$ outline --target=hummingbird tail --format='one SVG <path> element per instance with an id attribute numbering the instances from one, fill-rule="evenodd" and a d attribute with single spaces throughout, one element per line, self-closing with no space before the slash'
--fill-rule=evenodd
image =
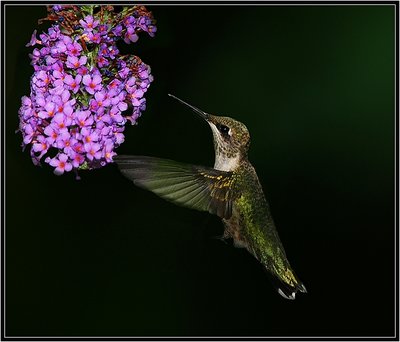
<path id="1" fill-rule="evenodd" d="M 301 281 L 297 281 L 295 285 L 291 285 L 287 283 L 280 277 L 276 274 L 267 271 L 273 285 L 281 296 L 285 298 L 285 299 L 294 300 L 297 292 L 299 291 L 303 293 L 307 293 L 307 291 L 304 285 Z"/>

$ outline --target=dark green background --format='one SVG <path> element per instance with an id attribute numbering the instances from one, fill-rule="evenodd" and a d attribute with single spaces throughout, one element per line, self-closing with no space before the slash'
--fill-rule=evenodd
<path id="1" fill-rule="evenodd" d="M 137 44 L 129 49 L 151 65 L 155 80 L 147 94 L 148 108 L 136 127 L 127 126 L 125 143 L 119 149 L 120 153 L 151 155 L 212 166 L 214 157 L 210 129 L 187 109 L 167 96 L 170 92 L 211 113 L 231 116 L 245 123 L 252 134 L 250 155 L 271 205 L 274 218 L 290 261 L 310 292 L 293 301 L 284 300 L 275 292 L 262 268 L 245 250 L 236 249 L 213 238 L 223 233 L 222 222 L 208 214 L 175 206 L 135 187 L 119 173 L 114 164 L 93 172 L 82 173 L 80 182 L 71 174 L 60 177 L 53 175 L 49 167 L 34 167 L 27 151 L 21 152 L 21 134 L 13 134 L 19 123 L 17 114 L 21 96 L 29 93 L 29 80 L 32 70 L 25 45 L 40 18 L 45 16 L 45 6 L 7 6 L 6 11 L 6 132 L 6 301 L 6 335 L 132 335 L 322 336 L 391 336 L 394 331 L 394 6 L 149 6 L 158 21 L 158 31 L 154 40 L 143 35 Z"/>

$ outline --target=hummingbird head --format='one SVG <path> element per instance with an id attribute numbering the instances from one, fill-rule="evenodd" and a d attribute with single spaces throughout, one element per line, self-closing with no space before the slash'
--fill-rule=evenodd
<path id="1" fill-rule="evenodd" d="M 173 95 L 169 94 L 172 97 L 189 107 L 202 118 L 207 121 L 211 128 L 213 135 L 214 145 L 216 157 L 214 167 L 219 170 L 230 171 L 236 168 L 245 157 L 246 159 L 250 143 L 250 136 L 247 127 L 242 123 L 229 117 L 218 116 L 209 114 L 187 103 Z"/>

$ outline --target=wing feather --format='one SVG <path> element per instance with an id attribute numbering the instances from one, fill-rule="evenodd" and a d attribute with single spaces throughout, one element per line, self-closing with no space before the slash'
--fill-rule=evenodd
<path id="1" fill-rule="evenodd" d="M 138 186 L 151 191 L 161 197 L 176 204 L 203 211 L 208 211 L 211 213 L 227 219 L 232 215 L 232 202 L 238 195 L 236 183 L 237 179 L 237 175 L 232 172 L 227 172 L 205 167 L 181 163 L 170 160 L 151 157 L 137 156 L 118 156 L 113 158 L 123 174 Z"/>

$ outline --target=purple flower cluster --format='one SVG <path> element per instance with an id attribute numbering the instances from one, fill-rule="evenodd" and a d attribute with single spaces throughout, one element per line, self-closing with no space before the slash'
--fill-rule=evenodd
<path id="1" fill-rule="evenodd" d="M 150 13 L 144 7 L 124 9 L 121 13 L 114 13 L 111 6 L 101 6 L 97 14 L 93 14 L 93 6 L 51 6 L 49 10 L 49 20 L 57 20 L 58 24 L 54 25 L 45 33 L 40 34 L 38 39 L 35 31 L 27 46 L 35 46 L 31 56 L 34 73 L 31 79 L 31 89 L 30 96 L 24 96 L 19 112 L 20 122 L 20 130 L 23 136 L 23 146 L 31 145 L 30 153 L 34 163 L 39 164 L 42 159 L 54 168 L 54 173 L 59 174 L 73 170 L 91 169 L 103 166 L 111 162 L 117 148 L 124 140 L 124 125 L 129 121 L 134 125 L 146 106 L 144 95 L 153 79 L 148 66 L 135 56 L 121 56 L 116 44 L 119 39 L 129 43 L 137 41 L 139 32 L 143 31 L 153 35 L 156 30 Z"/>

